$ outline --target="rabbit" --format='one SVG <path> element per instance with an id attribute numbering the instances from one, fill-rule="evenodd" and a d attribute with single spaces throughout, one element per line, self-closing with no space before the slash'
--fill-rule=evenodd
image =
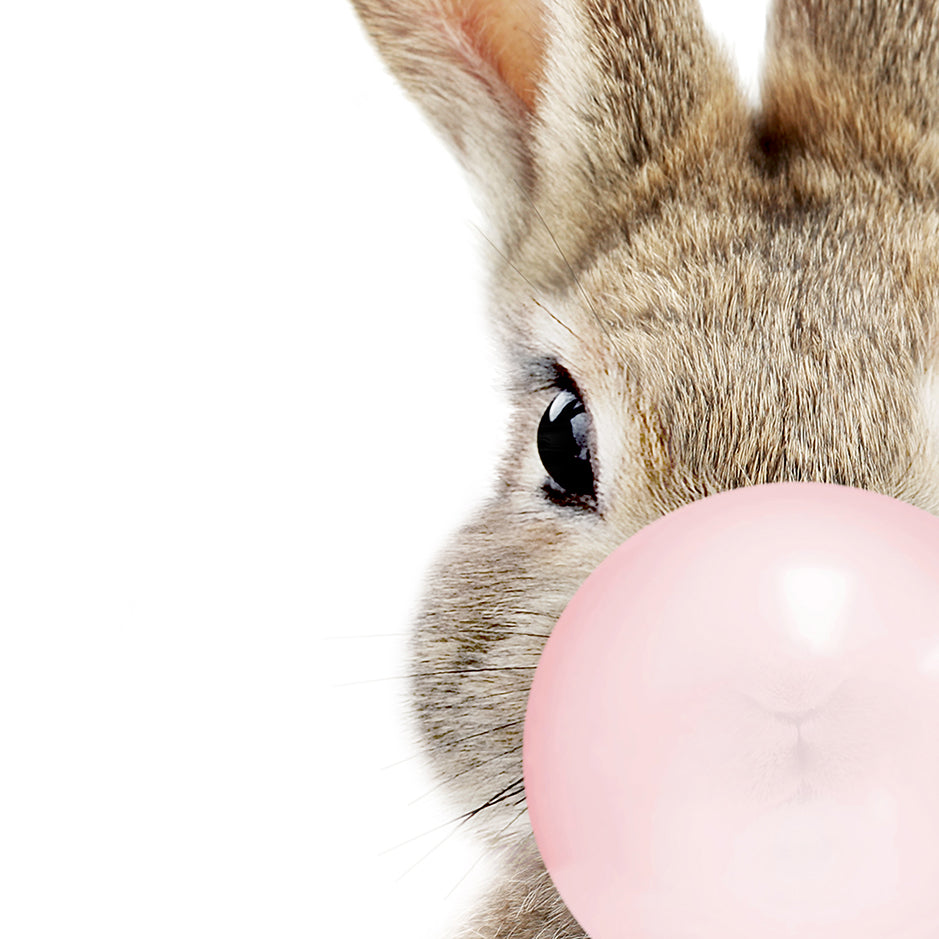
<path id="1" fill-rule="evenodd" d="M 749 104 L 725 55 L 710 37 L 695 0 L 351 0 L 382 57 L 464 166 L 485 213 L 493 255 L 488 305 L 509 374 L 512 419 L 491 497 L 454 537 L 431 573 L 410 642 L 411 704 L 429 758 L 452 799 L 499 859 L 500 874 L 462 935 L 498 939 L 570 939 L 584 935 L 543 868 L 525 812 L 521 763 L 524 707 L 537 660 L 554 623 L 581 582 L 612 550 L 647 524 L 682 505 L 724 490 L 770 482 L 813 481 L 870 489 L 939 513 L 939 392 L 935 365 L 939 319 L 939 0 L 778 0 L 770 10 L 759 106 Z"/>

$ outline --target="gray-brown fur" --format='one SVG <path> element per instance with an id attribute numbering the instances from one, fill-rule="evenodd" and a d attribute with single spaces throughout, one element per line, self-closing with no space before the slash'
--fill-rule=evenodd
<path id="1" fill-rule="evenodd" d="M 454 5 L 427 0 L 353 0 L 391 66 L 448 138 L 480 185 L 493 225 L 492 311 L 512 379 L 514 416 L 493 496 L 455 539 L 432 573 L 412 643 L 414 708 L 430 756 L 455 801 L 504 860 L 504 876 L 465 934 L 469 936 L 562 939 L 581 935 L 539 865 L 520 799 L 522 717 L 532 671 L 553 623 L 583 578 L 622 540 L 667 510 L 722 489 L 770 481 L 819 480 L 872 489 L 939 511 L 939 457 L 932 395 L 939 289 L 939 4 L 930 0 L 783 0 L 773 9 L 762 108 L 751 115 L 724 60 L 705 36 L 697 8 L 680 0 L 549 0 L 537 34 L 546 36 L 533 106 L 486 63 L 489 33 L 462 67 L 439 27 Z M 553 395 L 554 362 L 572 375 L 592 415 L 597 507 L 558 506 L 545 498 L 536 442 L 537 422 Z"/>

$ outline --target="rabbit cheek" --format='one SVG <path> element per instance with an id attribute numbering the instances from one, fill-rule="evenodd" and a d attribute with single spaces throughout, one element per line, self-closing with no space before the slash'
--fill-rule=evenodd
<path id="1" fill-rule="evenodd" d="M 525 823 L 522 778 L 522 736 L 525 708 L 535 667 L 554 623 L 581 582 L 606 554 L 607 546 L 590 547 L 590 537 L 581 534 L 575 512 L 545 505 L 543 517 L 524 516 L 502 501 L 492 503 L 457 534 L 433 572 L 410 646 L 412 685 L 411 707 L 434 769 L 462 810 L 474 813 L 472 824 L 487 837 L 505 838 Z"/>

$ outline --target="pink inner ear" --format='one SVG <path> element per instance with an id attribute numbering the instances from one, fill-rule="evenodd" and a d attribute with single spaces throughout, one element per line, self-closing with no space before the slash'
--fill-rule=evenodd
<path id="1" fill-rule="evenodd" d="M 464 32 L 481 55 L 489 61 L 528 109 L 533 111 L 541 75 L 543 47 L 543 15 L 540 0 L 453 0 L 452 8 Z"/>

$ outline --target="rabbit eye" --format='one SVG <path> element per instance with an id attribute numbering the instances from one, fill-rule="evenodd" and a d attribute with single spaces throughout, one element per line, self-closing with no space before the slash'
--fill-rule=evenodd
<path id="1" fill-rule="evenodd" d="M 543 465 L 555 486 L 566 494 L 578 497 L 592 497 L 594 493 L 594 481 L 589 443 L 590 419 L 582 400 L 570 390 L 562 390 L 555 397 L 542 416 L 538 429 L 537 440 L 539 454 Z"/>

